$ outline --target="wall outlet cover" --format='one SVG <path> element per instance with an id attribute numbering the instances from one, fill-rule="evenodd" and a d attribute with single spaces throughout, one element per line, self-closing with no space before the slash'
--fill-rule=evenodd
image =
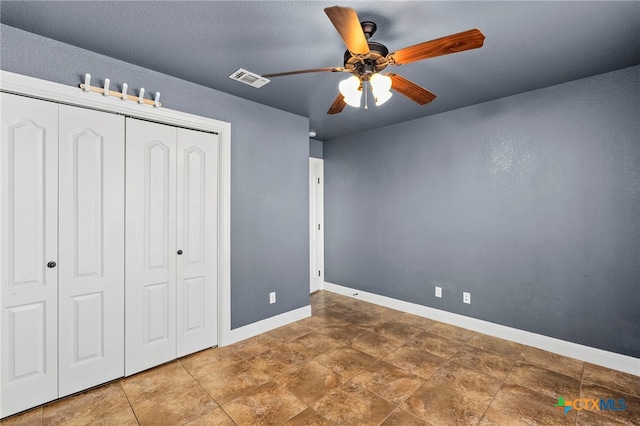
<path id="1" fill-rule="evenodd" d="M 470 293 L 468 292 L 463 292 L 463 303 L 467 304 L 471 304 L 470 297 Z"/>
<path id="2" fill-rule="evenodd" d="M 442 297 L 442 287 L 436 286 L 435 289 L 435 297 L 440 298 Z"/>
<path id="3" fill-rule="evenodd" d="M 269 298 L 270 304 L 272 304 L 276 303 L 276 292 L 272 292 L 269 294 Z"/>

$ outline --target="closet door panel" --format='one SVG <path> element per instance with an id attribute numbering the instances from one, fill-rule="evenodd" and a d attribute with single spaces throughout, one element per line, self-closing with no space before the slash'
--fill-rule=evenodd
<path id="1" fill-rule="evenodd" d="M 176 358 L 175 305 L 176 277 L 176 206 L 175 202 L 176 186 L 175 158 L 176 152 L 176 129 L 169 126 L 127 118 L 126 125 L 126 279 L 126 340 L 125 373 L 129 375 Z"/>
<path id="2" fill-rule="evenodd" d="M 58 396 L 57 345 L 57 266 L 53 263 L 48 267 L 48 262 L 57 262 L 58 158 L 58 108 L 56 104 L 3 93 L 0 94 L 2 127 L 0 140 L 0 265 L 1 305 L 0 326 L 1 344 L 0 391 L 0 416 L 6 416 L 54 399 Z"/>
<path id="3" fill-rule="evenodd" d="M 217 206 L 217 171 L 218 135 L 184 129 L 178 129 L 177 178 L 178 195 L 177 200 L 177 246 L 184 253 L 177 258 L 177 355 L 182 356 L 217 344 L 216 302 L 217 292 L 216 274 Z"/>
<path id="4" fill-rule="evenodd" d="M 60 168 L 59 181 L 60 188 L 59 247 L 60 251 L 59 278 L 59 391 L 61 397 L 124 376 L 124 117 L 113 114 L 62 105 L 59 111 Z"/>

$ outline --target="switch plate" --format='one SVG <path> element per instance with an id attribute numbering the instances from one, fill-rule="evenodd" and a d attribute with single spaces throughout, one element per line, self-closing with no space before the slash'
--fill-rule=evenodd
<path id="1" fill-rule="evenodd" d="M 269 295 L 269 300 L 270 304 L 272 304 L 276 303 L 276 292 L 271 292 Z"/>
<path id="2" fill-rule="evenodd" d="M 442 297 L 442 287 L 435 286 L 435 297 L 440 298 Z"/>
<path id="3" fill-rule="evenodd" d="M 463 292 L 463 303 L 467 304 L 471 304 L 470 295 L 470 293 L 468 292 Z"/>

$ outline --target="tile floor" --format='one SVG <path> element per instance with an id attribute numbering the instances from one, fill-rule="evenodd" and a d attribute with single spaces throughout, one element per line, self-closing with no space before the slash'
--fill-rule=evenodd
<path id="1" fill-rule="evenodd" d="M 37 408 L 1 421 L 1 425 L 179 425 L 479 425 L 640 425 L 640 378 L 518 344 L 327 292 L 321 291 L 311 296 L 313 316 L 233 345 L 203 351 L 138 374 Z M 559 396 L 568 401 L 576 398 L 625 400 L 626 409 L 622 411 L 603 410 L 595 411 L 571 409 L 567 414 L 555 407 Z"/>

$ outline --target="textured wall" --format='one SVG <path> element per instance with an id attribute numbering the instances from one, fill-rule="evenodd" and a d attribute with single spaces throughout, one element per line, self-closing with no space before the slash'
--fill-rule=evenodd
<path id="1" fill-rule="evenodd" d="M 322 141 L 317 140 L 313 139 L 309 139 L 309 155 L 310 157 L 322 159 L 323 157 L 323 146 Z"/>
<path id="2" fill-rule="evenodd" d="M 640 352 L 640 66 L 621 70 L 339 139 L 324 142 L 325 177 L 325 261 L 327 281 L 639 358 Z M 472 305 L 462 305 L 462 291 L 471 291 Z M 433 298 L 435 285 L 443 286 L 443 299 Z"/>
<path id="3" fill-rule="evenodd" d="M 85 72 L 91 73 L 93 84 L 102 84 L 105 77 L 111 78 L 113 90 L 121 90 L 121 83 L 128 83 L 130 93 L 143 86 L 148 93 L 161 92 L 164 107 L 225 121 L 231 124 L 231 323 L 235 328 L 304 306 L 309 305 L 308 174 L 308 119 L 241 99 L 227 94 L 3 25 L 1 29 L 1 48 L 0 67 L 5 70 L 76 87 L 83 81 Z M 270 306 L 268 293 L 276 290 L 278 303 Z"/>

